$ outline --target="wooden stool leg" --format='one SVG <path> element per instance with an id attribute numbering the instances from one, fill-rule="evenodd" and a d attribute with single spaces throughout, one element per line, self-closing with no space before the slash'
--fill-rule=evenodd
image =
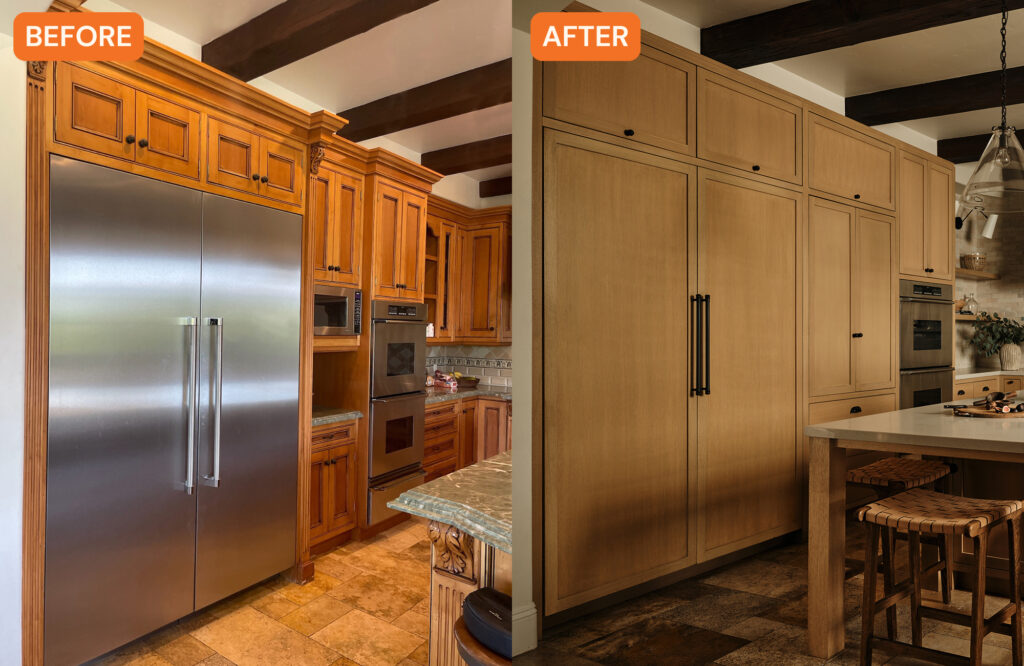
<path id="1" fill-rule="evenodd" d="M 941 572 L 941 597 L 944 604 L 950 604 L 952 599 L 952 592 L 954 588 L 954 545 L 957 538 L 960 538 L 956 535 L 944 535 L 941 539 L 942 557 L 944 561 L 944 566 Z"/>
<path id="2" fill-rule="evenodd" d="M 988 539 L 988 532 L 974 538 L 974 551 L 975 555 L 974 570 L 970 647 L 970 666 L 981 666 L 983 642 L 985 635 L 984 617 L 985 613 L 986 565 Z"/>
<path id="3" fill-rule="evenodd" d="M 922 573 L 920 534 L 918 532 L 910 531 L 908 537 L 909 562 L 911 581 L 911 612 L 912 642 L 914 646 L 922 646 L 922 628 L 920 612 L 922 595 L 921 593 Z"/>
<path id="4" fill-rule="evenodd" d="M 891 595 L 895 586 L 895 549 L 894 545 L 895 535 L 893 528 L 881 528 L 883 577 L 883 590 L 885 596 Z M 896 606 L 890 606 L 886 611 L 887 637 L 892 640 L 897 639 L 898 635 Z"/>
<path id="5" fill-rule="evenodd" d="M 865 547 L 865 558 L 862 615 L 862 630 L 860 656 L 860 665 L 865 666 L 870 666 L 872 659 L 872 643 L 875 613 L 878 554 L 880 531 L 880 527 L 872 523 L 865 523 L 867 536 Z"/>
<path id="6" fill-rule="evenodd" d="M 1021 529 L 1020 518 L 1008 520 L 1008 542 L 1009 568 L 1010 600 L 1014 607 L 1014 613 L 1011 620 L 1012 658 L 1013 666 L 1021 666 L 1024 661 L 1022 654 L 1022 623 L 1021 613 L 1020 568 L 1021 548 L 1020 533 Z"/>

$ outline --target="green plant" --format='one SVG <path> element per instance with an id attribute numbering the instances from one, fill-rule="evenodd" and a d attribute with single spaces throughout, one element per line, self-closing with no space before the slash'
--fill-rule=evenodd
<path id="1" fill-rule="evenodd" d="M 978 352 L 986 357 L 990 357 L 998 353 L 1001 347 L 1006 344 L 1019 344 L 1024 341 L 1024 325 L 1020 321 L 1001 317 L 997 312 L 991 315 L 982 311 L 974 323 L 975 332 L 970 342 Z"/>

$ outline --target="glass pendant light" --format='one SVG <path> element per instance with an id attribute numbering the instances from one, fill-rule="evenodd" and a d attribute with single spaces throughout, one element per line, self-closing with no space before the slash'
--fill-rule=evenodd
<path id="1" fill-rule="evenodd" d="M 986 218 L 982 236 L 992 239 L 998 217 L 1007 214 L 1024 214 L 1024 150 L 1015 134 L 1015 128 L 1007 125 L 1006 116 L 1006 41 L 1007 7 L 1004 0 L 1002 4 L 1001 51 L 1001 84 L 1002 88 L 1001 109 L 1001 124 L 993 128 L 992 135 L 975 170 L 968 181 L 962 199 L 963 206 L 972 212 L 977 212 Z"/>

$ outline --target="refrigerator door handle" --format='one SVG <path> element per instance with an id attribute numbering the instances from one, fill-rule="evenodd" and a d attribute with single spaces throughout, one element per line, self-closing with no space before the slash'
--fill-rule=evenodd
<path id="1" fill-rule="evenodd" d="M 189 342 L 188 359 L 187 387 L 186 396 L 188 414 L 187 425 L 187 453 L 186 476 L 184 487 L 186 494 L 192 495 L 195 487 L 194 479 L 195 475 L 195 452 L 197 417 L 197 392 L 198 337 L 198 320 L 194 317 L 187 317 L 183 319 L 184 325 L 190 328 L 188 338 Z"/>
<path id="2" fill-rule="evenodd" d="M 211 317 L 207 319 L 207 323 L 214 328 L 216 335 L 214 346 L 216 358 L 211 360 L 214 370 L 214 377 L 211 387 L 213 396 L 211 404 L 213 427 L 213 467 L 212 474 L 203 476 L 204 486 L 219 487 L 220 481 L 221 406 L 222 400 L 223 352 L 223 317 Z"/>

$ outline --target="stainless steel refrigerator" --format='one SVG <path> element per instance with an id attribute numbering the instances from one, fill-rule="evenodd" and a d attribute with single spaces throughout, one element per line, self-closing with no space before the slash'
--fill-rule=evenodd
<path id="1" fill-rule="evenodd" d="M 92 658 L 292 566 L 295 552 L 301 233 L 301 216 L 55 156 L 50 171 L 50 333 L 46 519 L 44 635 L 46 664 L 74 664 Z"/>

